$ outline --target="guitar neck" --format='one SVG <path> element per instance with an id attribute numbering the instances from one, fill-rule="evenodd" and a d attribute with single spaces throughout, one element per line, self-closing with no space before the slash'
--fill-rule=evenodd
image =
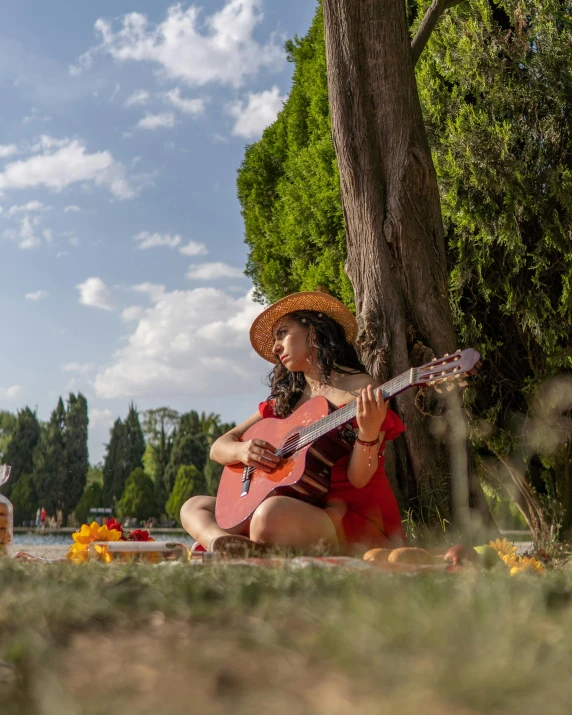
<path id="1" fill-rule="evenodd" d="M 307 445 L 323 436 L 334 429 L 343 425 L 352 420 L 356 417 L 357 409 L 357 402 L 353 401 L 347 405 L 334 411 L 334 412 L 300 431 L 300 438 L 299 447 Z M 390 380 L 374 390 L 374 392 L 381 392 L 384 400 L 388 400 L 398 394 L 404 391 L 413 384 L 413 367 L 411 369 Z"/>

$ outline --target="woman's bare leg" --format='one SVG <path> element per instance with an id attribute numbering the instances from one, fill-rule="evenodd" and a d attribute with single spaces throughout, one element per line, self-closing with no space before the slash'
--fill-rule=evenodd
<path id="1" fill-rule="evenodd" d="M 188 500 L 183 506 L 180 513 L 181 522 L 186 531 L 202 545 L 207 550 L 213 539 L 219 536 L 230 534 L 235 534 L 248 536 L 249 530 L 248 521 L 240 525 L 229 530 L 224 530 L 218 526 L 215 516 L 215 510 L 216 498 L 207 496 L 196 496 Z"/>
<path id="2" fill-rule="evenodd" d="M 339 545 L 335 527 L 332 520 L 324 510 L 294 498 L 283 496 L 274 496 L 267 499 L 256 509 L 251 518 L 250 525 L 250 538 L 259 543 L 294 548 L 304 548 L 321 545 L 337 549 Z"/>

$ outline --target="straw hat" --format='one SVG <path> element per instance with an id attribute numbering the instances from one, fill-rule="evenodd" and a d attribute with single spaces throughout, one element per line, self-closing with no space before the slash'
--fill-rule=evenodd
<path id="1" fill-rule="evenodd" d="M 333 296 L 321 291 L 313 291 L 309 292 L 300 292 L 287 296 L 268 307 L 254 320 L 250 330 L 250 340 L 255 351 L 263 358 L 273 363 L 278 361 L 272 351 L 273 343 L 272 329 L 277 320 L 285 315 L 296 311 L 309 310 L 326 314 L 337 322 L 343 327 L 348 342 L 354 343 L 358 333 L 358 327 L 356 319 L 349 309 Z"/>

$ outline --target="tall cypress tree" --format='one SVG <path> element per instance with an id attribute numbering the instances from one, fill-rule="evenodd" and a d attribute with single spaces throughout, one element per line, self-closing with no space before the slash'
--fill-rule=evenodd
<path id="1" fill-rule="evenodd" d="M 65 421 L 65 438 L 67 473 L 63 492 L 62 509 L 65 516 L 74 509 L 81 497 L 85 488 L 89 466 L 87 439 L 88 439 L 88 408 L 86 398 L 79 392 L 77 397 L 73 394 L 69 395 L 68 406 Z"/>
<path id="2" fill-rule="evenodd" d="M 136 407 L 132 403 L 124 423 L 119 419 L 115 422 L 111 432 L 111 437 L 108 445 L 103 469 L 104 481 L 103 494 L 107 504 L 111 505 L 122 497 L 127 478 L 136 468 L 143 468 L 143 456 L 145 452 L 145 441 Z"/>
<path id="3" fill-rule="evenodd" d="M 61 397 L 56 407 L 53 411 L 49 421 L 42 433 L 35 455 L 34 464 L 34 479 L 36 491 L 41 506 L 44 506 L 49 514 L 55 514 L 56 510 L 65 500 L 64 492 L 67 473 L 67 461 L 65 435 L 66 411 Z"/>
<path id="4" fill-rule="evenodd" d="M 40 438 L 40 425 L 35 413 L 28 406 L 18 412 L 17 419 L 5 452 L 3 461 L 12 466 L 12 474 L 10 480 L 2 487 L 2 493 L 9 497 L 12 489 L 22 476 L 33 472 L 34 464 L 34 454 Z"/>
<path id="5" fill-rule="evenodd" d="M 195 410 L 181 416 L 178 432 L 175 437 L 170 460 L 164 474 L 165 489 L 166 493 L 170 494 L 174 486 L 179 467 L 186 465 L 194 465 L 199 472 L 203 472 L 207 459 L 209 444 L 209 437 L 203 430 L 205 424 L 201 425 L 201 418 Z"/>
<path id="6" fill-rule="evenodd" d="M 124 475 L 120 486 L 118 482 L 114 487 L 116 494 L 118 491 L 118 499 L 123 492 L 125 482 L 131 473 L 136 469 L 143 468 L 143 457 L 146 447 L 145 440 L 141 426 L 138 411 L 131 402 L 127 417 L 124 423 L 123 448 L 124 462 Z"/>
<path id="7" fill-rule="evenodd" d="M 112 506 L 114 497 L 119 500 L 121 494 L 114 493 L 114 485 L 121 481 L 121 476 L 124 472 L 123 459 L 123 450 L 124 428 L 122 420 L 119 417 L 115 422 L 110 432 L 110 440 L 107 446 L 103 469 L 103 498 L 107 506 Z"/>

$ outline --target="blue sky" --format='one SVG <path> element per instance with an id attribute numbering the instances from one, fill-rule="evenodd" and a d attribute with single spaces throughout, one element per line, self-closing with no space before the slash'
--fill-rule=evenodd
<path id="1" fill-rule="evenodd" d="M 251 283 L 243 275 L 246 253 L 235 181 L 246 144 L 256 141 L 275 117 L 290 88 L 292 67 L 284 58 L 283 40 L 306 33 L 317 5 L 310 0 L 204 0 L 201 4 L 138 0 L 99 0 L 71 5 L 63 0 L 21 0 L 0 6 L 0 294 L 2 309 L 0 336 L 0 409 L 37 408 L 39 418 L 47 419 L 59 396 L 82 390 L 90 406 L 90 460 L 101 460 L 110 425 L 117 416 L 124 416 L 132 399 L 140 410 L 166 405 L 182 410 L 216 411 L 226 420 L 243 420 L 268 393 L 262 379 L 270 366 L 253 354 L 246 334 L 260 307 L 251 301 Z"/>

